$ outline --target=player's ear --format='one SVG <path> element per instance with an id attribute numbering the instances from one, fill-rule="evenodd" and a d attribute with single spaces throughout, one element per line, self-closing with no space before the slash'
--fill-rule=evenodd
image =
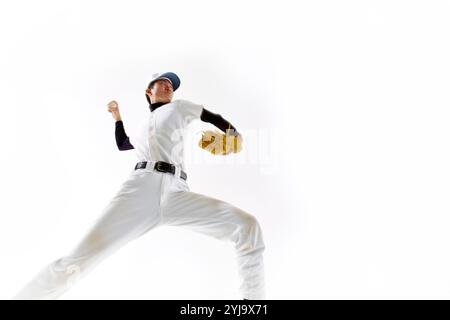
<path id="1" fill-rule="evenodd" d="M 146 94 L 150 96 L 152 95 L 151 89 L 149 88 L 146 89 Z"/>

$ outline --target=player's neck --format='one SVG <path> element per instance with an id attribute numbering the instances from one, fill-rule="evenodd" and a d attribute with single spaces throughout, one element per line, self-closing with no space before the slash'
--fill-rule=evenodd
<path id="1" fill-rule="evenodd" d="M 149 107 L 151 112 L 152 112 L 163 105 L 167 104 L 168 103 L 170 102 L 156 102 L 154 103 L 150 103 Z"/>

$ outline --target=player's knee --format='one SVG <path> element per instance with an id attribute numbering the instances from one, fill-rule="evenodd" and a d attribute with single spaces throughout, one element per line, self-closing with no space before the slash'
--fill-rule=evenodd
<path id="1" fill-rule="evenodd" d="M 55 290 L 63 290 L 68 288 L 72 286 L 80 276 L 82 271 L 81 266 L 74 261 L 71 256 L 63 256 L 53 261 L 43 270 L 42 269 L 43 275 L 50 282 L 51 282 Z"/>
<path id="2" fill-rule="evenodd" d="M 248 231 L 249 233 L 254 232 L 259 229 L 260 229 L 260 226 L 257 220 L 253 215 L 249 214 L 245 214 L 244 217 L 244 225 L 247 230 L 248 228 Z"/>
<path id="3" fill-rule="evenodd" d="M 258 220 L 252 215 L 245 212 L 241 212 L 240 216 L 241 223 L 239 228 L 238 237 L 236 243 L 238 250 L 243 251 L 264 250 L 265 247 L 262 235 L 262 229 L 260 224 Z"/>

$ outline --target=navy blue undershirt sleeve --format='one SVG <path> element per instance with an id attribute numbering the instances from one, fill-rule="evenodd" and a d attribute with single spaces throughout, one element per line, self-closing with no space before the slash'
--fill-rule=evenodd
<path id="1" fill-rule="evenodd" d="M 115 137 L 117 146 L 120 151 L 131 150 L 129 149 L 134 149 L 134 146 L 130 143 L 129 138 L 126 133 L 124 128 L 123 121 L 119 120 L 115 122 Z"/>
<path id="2" fill-rule="evenodd" d="M 210 123 L 214 125 L 225 133 L 227 133 L 226 129 L 231 129 L 233 130 L 228 133 L 231 135 L 238 135 L 240 134 L 232 124 L 225 119 L 219 114 L 214 113 L 204 108 L 203 109 L 200 118 L 202 121 Z"/>

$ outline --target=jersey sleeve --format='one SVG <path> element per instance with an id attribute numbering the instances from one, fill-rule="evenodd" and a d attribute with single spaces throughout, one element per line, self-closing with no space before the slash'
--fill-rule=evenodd
<path id="1" fill-rule="evenodd" d="M 197 104 L 192 102 L 188 100 L 179 100 L 179 102 L 178 109 L 182 116 L 186 124 L 188 124 L 194 120 L 196 119 L 200 119 L 203 109 L 203 105 Z"/>

